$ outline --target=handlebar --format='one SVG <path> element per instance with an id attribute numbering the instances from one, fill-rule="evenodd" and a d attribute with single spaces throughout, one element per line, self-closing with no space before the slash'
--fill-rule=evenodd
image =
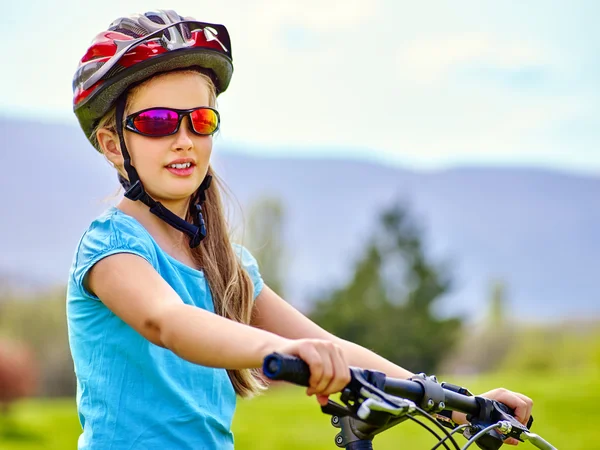
<path id="1" fill-rule="evenodd" d="M 465 436 L 470 439 L 467 446 L 474 442 L 481 448 L 487 450 L 497 450 L 508 436 L 522 441 L 527 440 L 538 448 L 552 450 L 557 450 L 537 435 L 528 431 L 534 421 L 531 416 L 526 427 L 515 419 L 513 410 L 499 402 L 481 397 L 469 395 L 448 387 L 453 385 L 438 384 L 436 377 L 426 377 L 422 374 L 409 380 L 390 378 L 379 372 L 351 367 L 351 382 L 343 389 L 341 399 L 346 407 L 331 401 L 322 409 L 325 413 L 340 417 L 348 416 L 362 422 L 360 426 L 351 426 L 354 436 L 370 443 L 374 435 L 412 416 L 415 411 L 430 417 L 428 413 L 436 413 L 446 409 L 465 413 L 471 425 L 465 428 Z M 310 371 L 308 364 L 296 357 L 274 353 L 264 358 L 263 373 L 270 379 L 290 382 L 305 387 L 309 387 Z M 343 433 L 336 437 L 337 446 L 346 445 L 342 439 L 338 440 Z M 444 431 L 449 439 L 458 448 L 452 438 Z M 346 448 L 355 448 L 349 442 Z"/>
<path id="2" fill-rule="evenodd" d="M 274 353 L 265 358 L 263 366 L 263 371 L 267 377 L 273 380 L 280 380 L 307 387 L 309 386 L 310 370 L 307 364 L 300 358 Z M 385 377 L 383 388 L 384 392 L 413 401 L 418 404 L 422 403 L 425 392 L 423 386 L 415 381 Z M 444 392 L 446 408 L 475 416 L 479 414 L 479 406 L 474 397 L 470 397 L 454 392 L 447 390 Z M 351 367 L 351 375 L 356 376 L 362 373 L 363 369 Z"/>

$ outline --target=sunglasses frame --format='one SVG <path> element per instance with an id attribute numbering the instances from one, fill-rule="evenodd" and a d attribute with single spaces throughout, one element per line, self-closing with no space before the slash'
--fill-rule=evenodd
<path id="1" fill-rule="evenodd" d="M 179 130 L 184 117 L 188 117 L 190 125 L 190 131 L 194 134 L 200 136 L 212 136 L 219 130 L 220 124 L 220 116 L 218 111 L 211 107 L 203 106 L 187 109 L 179 109 L 167 107 L 153 107 L 138 111 L 127 116 L 125 122 L 125 129 L 126 129 L 135 133 L 143 136 L 156 138 L 170 136 L 176 134 Z M 156 135 L 144 133 L 135 127 L 134 120 L 141 114 L 148 111 L 152 111 L 153 110 L 165 110 L 174 112 L 178 114 L 178 121 L 175 129 L 172 133 Z M 200 133 L 195 130 L 191 116 L 191 113 L 198 110 L 211 110 L 215 113 L 217 120 L 217 126 L 213 132 L 206 134 Z"/>

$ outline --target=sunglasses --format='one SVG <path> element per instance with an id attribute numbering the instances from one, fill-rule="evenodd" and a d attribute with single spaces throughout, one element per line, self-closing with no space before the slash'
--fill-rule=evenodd
<path id="1" fill-rule="evenodd" d="M 156 107 L 143 110 L 127 116 L 125 123 L 126 129 L 141 135 L 151 137 L 162 137 L 172 135 L 178 132 L 183 118 L 187 116 L 191 125 L 191 131 L 195 134 L 201 136 L 209 136 L 214 134 L 218 130 L 220 122 L 220 117 L 218 111 L 209 107 L 202 106 L 190 109 L 178 109 L 162 107 Z"/>

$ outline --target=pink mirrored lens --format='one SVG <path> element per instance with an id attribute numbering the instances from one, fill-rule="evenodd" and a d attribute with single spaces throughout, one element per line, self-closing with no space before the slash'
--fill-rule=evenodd
<path id="1" fill-rule="evenodd" d="M 136 129 L 142 133 L 155 136 L 163 136 L 174 132 L 177 127 L 178 121 L 178 115 L 176 112 L 164 109 L 153 109 L 139 114 L 133 121 Z"/>

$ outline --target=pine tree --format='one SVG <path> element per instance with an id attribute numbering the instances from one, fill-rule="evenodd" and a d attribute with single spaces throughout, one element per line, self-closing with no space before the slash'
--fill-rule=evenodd
<path id="1" fill-rule="evenodd" d="M 458 318 L 437 318 L 433 310 L 439 299 L 450 290 L 450 278 L 443 266 L 430 262 L 423 248 L 421 232 L 411 220 L 406 209 L 397 203 L 381 215 L 380 222 L 373 236 L 368 240 L 361 257 L 356 264 L 353 277 L 346 285 L 335 289 L 316 302 L 311 317 L 324 328 L 336 335 L 371 349 L 377 353 L 410 370 L 429 372 L 434 371 L 443 356 L 454 346 L 459 335 L 461 322 Z"/>

